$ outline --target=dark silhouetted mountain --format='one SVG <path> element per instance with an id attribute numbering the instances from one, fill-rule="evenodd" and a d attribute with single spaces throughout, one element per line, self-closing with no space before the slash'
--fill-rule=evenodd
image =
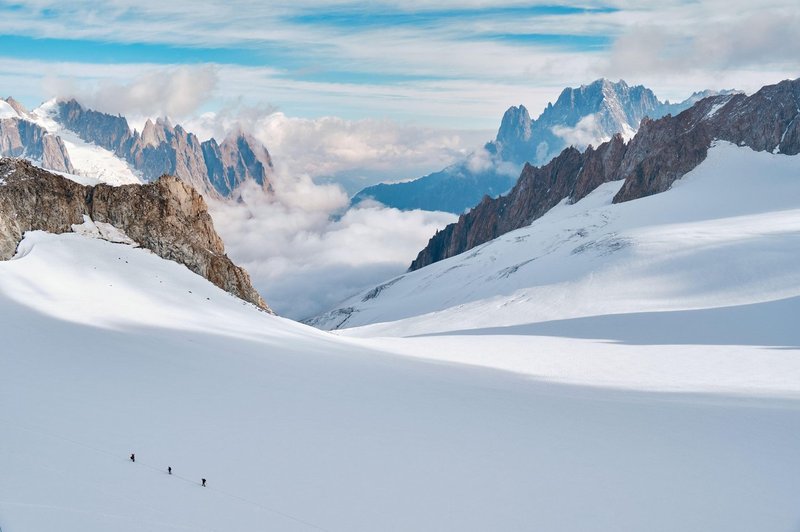
<path id="1" fill-rule="evenodd" d="M 728 94 L 703 99 L 676 116 L 669 115 L 657 120 L 644 119 L 638 132 L 627 144 L 620 134 L 595 148 L 590 147 L 583 153 L 571 147 L 543 166 L 525 165 L 517 183 L 507 195 L 496 198 L 485 197 L 476 207 L 434 235 L 410 266 L 414 270 L 465 251 L 515 229 L 528 225 L 564 199 L 573 202 L 580 200 L 602 183 L 614 180 L 625 180 L 614 202 L 627 201 L 662 192 L 705 159 L 708 149 L 715 140 L 727 141 L 759 151 L 768 151 L 793 155 L 800 151 L 800 79 L 764 87 L 754 95 Z"/>
<path id="2" fill-rule="evenodd" d="M 141 133 L 131 130 L 125 118 L 87 109 L 74 100 L 59 102 L 57 119 L 61 125 L 79 135 L 81 139 L 108 149 L 140 171 L 145 180 L 151 181 L 164 174 L 174 175 L 185 181 L 205 195 L 231 197 L 241 185 L 248 181 L 253 181 L 267 190 L 272 190 L 269 178 L 272 171 L 272 161 L 267 149 L 253 138 L 241 131 L 231 135 L 220 144 L 214 139 L 202 142 L 194 135 L 179 125 L 173 126 L 167 119 L 147 120 Z"/>
<path id="3" fill-rule="evenodd" d="M 375 185 L 364 189 L 353 197 L 354 204 L 370 198 L 389 206 L 404 209 L 442 210 L 459 214 L 472 207 L 485 195 L 495 197 L 506 192 L 513 186 L 523 165 L 528 162 L 537 165 L 545 164 L 569 145 L 582 151 L 590 145 L 596 146 L 620 133 L 625 139 L 632 137 L 645 117 L 658 118 L 669 113 L 675 114 L 689 107 L 702 97 L 714 93 L 707 91 L 693 94 L 688 100 L 675 104 L 659 101 L 651 90 L 640 85 L 631 87 L 623 81 L 616 82 L 600 79 L 590 84 L 563 90 L 554 104 L 550 103 L 537 119 L 532 119 L 524 105 L 510 107 L 504 114 L 495 140 L 485 144 L 484 153 L 473 154 L 468 160 L 457 163 L 446 169 L 413 181 Z M 475 158 L 484 164 L 474 165 Z"/>

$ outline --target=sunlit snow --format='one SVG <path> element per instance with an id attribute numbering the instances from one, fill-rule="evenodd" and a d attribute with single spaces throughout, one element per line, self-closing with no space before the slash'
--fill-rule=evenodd
<path id="1" fill-rule="evenodd" d="M 330 334 L 261 312 L 188 271 L 143 249 L 104 241 L 101 228 L 87 220 L 73 234 L 27 233 L 14 259 L 0 263 L 0 435 L 0 526 L 4 532 L 58 530 L 89 532 L 194 531 L 528 531 L 533 530 L 635 532 L 794 530 L 800 522 L 800 452 L 798 337 L 780 317 L 795 316 L 798 223 L 794 217 L 796 182 L 778 170 L 796 164 L 783 157 L 765 174 L 729 173 L 721 184 L 702 168 L 661 198 L 609 207 L 615 184 L 604 187 L 584 203 L 560 207 L 541 222 L 474 251 L 479 268 L 462 256 L 405 277 L 367 301 L 395 297 L 398 317 L 410 311 L 410 285 L 440 298 L 450 286 L 450 306 L 437 313 L 381 326 L 377 333 L 421 332 L 418 338 L 351 338 Z M 727 169 L 729 163 L 746 170 L 753 154 L 724 147 L 709 159 L 710 168 Z M 476 360 L 502 368 L 510 355 L 519 357 L 521 367 L 503 371 L 455 363 Z M 718 312 L 742 312 L 725 330 Z M 437 310 L 431 300 L 420 298 L 420 313 Z M 561 270 L 541 265 L 560 254 Z M 672 309 L 672 317 L 658 322 L 654 313 Z M 738 194 L 750 201 L 724 206 Z M 536 367 L 557 369 L 534 378 Z M 668 204 L 683 214 L 668 216 Z M 654 323 L 667 325 L 658 337 Z M 750 178 L 768 186 L 748 186 Z"/>

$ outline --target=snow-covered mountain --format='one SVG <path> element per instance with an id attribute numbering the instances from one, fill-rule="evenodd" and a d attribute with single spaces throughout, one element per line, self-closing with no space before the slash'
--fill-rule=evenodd
<path id="1" fill-rule="evenodd" d="M 534 222 L 468 251 L 375 287 L 317 323 L 328 327 L 366 325 L 332 334 L 265 313 L 244 272 L 228 261 L 199 193 L 177 178 L 165 177 L 147 185 L 80 184 L 18 160 L 0 160 L 0 259 L 0 363 L 0 526 L 4 532 L 43 530 L 139 532 L 143 530 L 432 531 L 535 530 L 633 532 L 792 530 L 798 522 L 797 494 L 800 490 L 800 334 L 795 318 L 800 310 L 800 157 L 787 155 L 800 140 L 800 125 L 767 128 L 768 118 L 781 124 L 798 108 L 768 92 L 780 112 L 753 121 L 742 98 L 700 102 L 701 115 L 727 117 L 731 143 L 704 144 L 715 130 L 698 120 L 687 138 L 678 127 L 662 129 L 647 121 L 640 136 L 682 138 L 681 150 L 654 153 L 639 180 L 587 180 L 573 203 L 565 199 Z M 126 123 L 78 113 L 98 136 L 86 145 L 80 117 L 75 123 L 76 170 L 100 156 L 126 137 Z M 133 145 L 166 150 L 194 143 L 163 120 L 136 136 Z M 623 144 L 621 137 L 592 153 L 617 154 L 595 160 L 616 161 L 620 151 L 654 144 Z M 19 109 L 6 102 L 18 119 L 45 129 L 53 111 L 21 119 Z M 683 156 L 693 169 L 681 175 L 662 171 Z"/>
<path id="2" fill-rule="evenodd" d="M 366 341 L 339 337 L 257 311 L 180 266 L 140 249 L 78 235 L 28 232 L 13 260 L 0 262 L 0 428 L 0 524 L 5 532 L 44 530 L 139 532 L 143 530 L 420 531 L 536 530 L 634 532 L 791 530 L 799 516 L 795 497 L 800 490 L 800 408 L 796 399 L 800 377 L 797 349 L 775 348 L 776 344 L 798 346 L 797 329 L 782 327 L 797 312 L 792 300 L 767 307 L 778 320 L 759 337 L 747 337 L 765 323 L 740 322 L 729 336 L 699 338 L 705 345 L 660 346 L 630 344 L 567 339 L 556 345 L 546 337 L 510 330 L 497 334 Z M 800 247 L 787 239 L 796 222 L 789 213 L 781 224 L 752 212 L 737 225 L 696 225 L 696 245 L 712 235 L 720 246 L 746 233 L 752 252 L 761 241 L 776 268 L 762 273 L 765 285 L 777 291 L 777 265 Z M 453 352 L 476 359 L 515 353 L 538 378 L 417 359 L 442 357 Z M 601 244 L 577 256 L 601 256 Z M 603 220 L 587 213 L 580 226 Z M 692 338 L 688 331 L 677 329 L 676 339 Z M 787 206 L 795 180 L 784 189 Z M 627 330 L 607 327 L 603 332 L 622 334 Z M 769 336 L 778 329 L 790 336 Z"/>
<path id="3" fill-rule="evenodd" d="M 165 176 L 145 185 L 114 186 L 105 184 L 85 185 L 37 167 L 25 160 L 0 157 L 0 260 L 12 259 L 26 231 L 43 230 L 53 233 L 88 232 L 102 236 L 104 228 L 125 234 L 123 241 L 130 241 L 164 258 L 180 263 L 228 292 L 265 310 L 270 311 L 262 298 L 252 286 L 249 275 L 226 256 L 222 240 L 215 231 L 203 197 L 184 182 L 173 176 Z"/>
<path id="4" fill-rule="evenodd" d="M 794 322 L 800 302 L 800 157 L 762 152 L 720 141 L 709 150 L 708 158 L 662 193 L 622 203 L 611 202 L 625 184 L 622 180 L 605 183 L 574 204 L 565 200 L 530 225 L 510 232 L 466 252 L 406 274 L 356 296 L 313 322 L 323 328 L 357 327 L 347 334 L 362 336 L 408 336 L 440 334 L 495 335 L 517 334 L 566 338 L 589 338 L 626 345 L 701 344 L 800 346 Z M 504 353 L 492 349 L 482 359 L 502 358 Z"/>
<path id="5" fill-rule="evenodd" d="M 599 304 L 598 314 L 632 313 L 741 305 L 798 296 L 795 254 L 780 255 L 780 248 L 794 249 L 796 228 L 788 210 L 796 209 L 800 191 L 800 79 L 764 87 L 752 96 L 730 95 L 704 99 L 678 116 L 646 121 L 628 144 L 619 136 L 585 153 L 569 149 L 541 168 L 527 165 L 518 184 L 507 197 L 488 199 L 434 236 L 406 274 L 356 296 L 310 322 L 322 328 L 352 327 L 389 322 L 386 330 L 414 334 L 439 331 L 443 320 L 450 327 L 489 327 L 581 317 L 605 298 L 609 305 Z M 745 272 L 753 260 L 763 260 L 747 276 L 729 275 L 739 259 Z M 764 281 L 761 277 L 775 257 L 781 258 L 774 280 Z M 710 260 L 718 261 L 721 270 L 710 270 L 711 278 L 694 278 Z M 699 247 L 688 235 L 709 233 Z M 652 282 L 660 292 L 650 298 L 645 287 Z M 762 229 L 748 228 L 749 223 L 764 224 Z M 594 291 L 581 292 L 589 281 Z M 662 233 L 673 237 L 664 245 Z M 716 253 L 721 248 L 735 253 Z M 671 282 L 658 275 L 671 275 Z M 673 231 L 680 226 L 685 235 Z"/>
<path id="6" fill-rule="evenodd" d="M 506 195 L 494 199 L 485 198 L 469 212 L 433 236 L 411 265 L 411 269 L 417 269 L 447 257 L 456 255 L 508 232 L 527 225 L 563 200 L 578 201 L 605 181 L 625 180 L 615 202 L 627 201 L 667 190 L 673 182 L 702 162 L 711 143 L 717 138 L 756 149 L 787 154 L 800 152 L 800 84 L 799 79 L 764 87 L 750 97 L 740 94 L 718 96 L 701 100 L 685 112 L 657 120 L 645 119 L 636 135 L 627 143 L 620 134 L 608 142 L 582 152 L 571 147 L 547 164 L 539 167 L 526 164 L 515 187 Z"/>
<path id="7" fill-rule="evenodd" d="M 52 100 L 29 112 L 11 97 L 0 105 L 0 156 L 24 157 L 47 169 L 74 175 L 87 184 L 106 183 L 116 185 L 153 181 L 164 174 L 175 175 L 208 197 L 233 197 L 244 182 L 253 181 L 269 192 L 271 188 L 272 161 L 267 149 L 250 135 L 240 130 L 233 132 L 220 143 L 213 138 L 201 143 L 194 134 L 164 119 L 146 122 L 142 132 L 131 130 L 125 118 L 87 109 L 74 100 Z"/>
<path id="8" fill-rule="evenodd" d="M 26 111 L 20 103 L 10 97 L 5 100 L 0 100 L 0 156 L 24 157 L 52 170 L 70 173 L 75 173 L 65 142 L 58 136 L 53 134 L 40 124 L 35 122 L 35 117 Z"/>
<path id="9" fill-rule="evenodd" d="M 681 103 L 661 102 L 650 89 L 640 85 L 630 87 L 624 81 L 612 82 L 606 79 L 599 79 L 590 84 L 574 88 L 565 88 L 555 102 L 548 105 L 537 119 L 532 119 L 525 105 L 511 106 L 504 114 L 495 140 L 486 144 L 484 151 L 473 154 L 467 159 L 443 170 L 415 180 L 399 183 L 384 183 L 365 188 L 353 197 L 354 203 L 370 198 L 392 207 L 407 209 L 441 210 L 459 214 L 476 205 L 485 195 L 495 197 L 508 191 L 516 182 L 523 165 L 527 162 L 537 165 L 545 164 L 570 145 L 582 150 L 591 145 L 597 146 L 619 133 L 626 139 L 633 137 L 644 117 L 657 118 L 670 113 L 675 114 L 688 108 L 700 99 L 720 93 L 708 90 L 696 93 Z M 736 91 L 721 91 L 730 95 Z"/>

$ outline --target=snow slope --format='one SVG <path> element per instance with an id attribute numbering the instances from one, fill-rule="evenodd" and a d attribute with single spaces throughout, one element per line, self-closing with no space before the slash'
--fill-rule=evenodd
<path id="1" fill-rule="evenodd" d="M 315 323 L 323 328 L 368 326 L 347 333 L 360 336 L 403 336 L 548 323 L 528 330 L 553 333 L 559 320 L 626 314 L 713 309 L 788 300 L 781 308 L 796 309 L 800 288 L 800 157 L 769 154 L 722 143 L 710 149 L 708 159 L 664 193 L 616 205 L 610 203 L 622 182 L 606 183 L 575 205 L 561 204 L 530 225 L 454 257 L 405 275 L 343 303 L 338 311 L 320 317 Z M 589 337 L 615 340 L 612 323 L 625 324 L 625 318 L 602 318 L 610 324 Z M 654 335 L 662 329 L 658 315 L 653 320 L 635 325 L 637 329 L 647 325 Z M 783 309 L 774 313 L 791 334 L 795 327 L 785 322 Z M 797 346 L 800 338 L 792 336 L 783 340 Z M 571 323 L 564 323 L 562 329 L 572 329 Z"/>
<path id="2" fill-rule="evenodd" d="M 84 184 L 91 185 L 106 183 L 113 185 L 133 184 L 142 182 L 140 173 L 122 159 L 103 147 L 84 141 L 74 132 L 64 128 L 54 119 L 53 115 L 57 110 L 57 100 L 49 100 L 33 111 L 30 116 L 36 123 L 43 127 L 49 132 L 60 136 L 66 147 L 79 181 Z"/>
<path id="3" fill-rule="evenodd" d="M 365 345 L 365 340 L 342 338 L 257 311 L 180 266 L 139 249 L 77 234 L 52 235 L 34 231 L 22 241 L 16 259 L 0 263 L 0 523 L 3 532 L 60 530 L 85 532 L 311 530 L 342 531 L 541 530 L 578 531 L 794 531 L 800 526 L 800 402 L 776 388 L 770 396 L 660 393 L 547 383 L 515 374 L 394 356 Z M 81 232 L 101 236 L 86 223 Z M 136 464 L 126 458 L 135 451 Z"/>
<path id="4" fill-rule="evenodd" d="M 11 105 L 4 101 L 0 99 L 0 119 L 15 118 L 19 118 L 19 114 L 16 111 Z"/>

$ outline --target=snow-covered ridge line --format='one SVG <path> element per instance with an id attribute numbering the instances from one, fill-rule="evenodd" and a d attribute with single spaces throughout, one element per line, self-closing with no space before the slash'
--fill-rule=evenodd
<path id="1" fill-rule="evenodd" d="M 29 113 L 30 119 L 46 129 L 51 133 L 62 138 L 75 168 L 74 179 L 83 184 L 95 184 L 104 183 L 112 185 L 135 184 L 143 182 L 141 173 L 107 149 L 94 143 L 84 141 L 77 133 L 66 128 L 57 121 L 58 109 L 58 103 L 56 99 L 51 99 Z M 73 178 L 68 174 L 64 174 L 68 177 Z"/>
<path id="2" fill-rule="evenodd" d="M 314 325 L 328 327 L 340 323 L 347 308 L 347 327 L 367 326 L 348 333 L 362 336 L 408 336 L 461 330 L 493 328 L 621 313 L 679 311 L 763 303 L 800 296 L 800 280 L 797 236 L 800 231 L 800 180 L 800 157 L 771 154 L 720 142 L 710 149 L 706 160 L 664 193 L 621 204 L 611 204 L 621 182 L 606 183 L 577 203 L 562 203 L 529 226 L 513 231 L 460 255 L 406 274 L 368 300 L 364 292 L 341 304 L 340 310 L 319 317 Z"/>
<path id="3" fill-rule="evenodd" d="M 108 185 L 84 186 L 58 175 L 38 168 L 26 161 L 14 159 L 0 159 L 0 173 L 6 175 L 6 185 L 0 188 L 0 260 L 12 257 L 26 230 L 45 230 L 57 233 L 73 231 L 76 225 L 80 231 L 92 231 L 92 227 L 86 225 L 85 215 L 95 223 L 108 224 L 115 227 L 141 246 L 165 258 L 178 262 L 232 294 L 265 310 L 271 312 L 252 284 L 246 271 L 236 265 L 227 257 L 222 240 L 215 230 L 205 202 L 198 192 L 174 176 L 162 176 L 159 180 L 145 185 L 116 187 Z M 125 240 L 123 235 L 102 226 L 96 230 L 102 235 Z"/>
<path id="4" fill-rule="evenodd" d="M 478 205 L 434 236 L 411 264 L 410 269 L 414 270 L 467 250 L 527 224 L 541 216 L 565 198 L 576 202 L 603 183 L 616 180 L 625 181 L 613 201 L 621 202 L 663 192 L 675 181 L 703 161 L 708 149 L 715 140 L 722 140 L 759 150 L 782 153 L 791 155 L 800 152 L 800 124 L 794 120 L 800 113 L 797 108 L 800 103 L 800 78 L 764 87 L 752 96 L 726 95 L 703 99 L 676 116 L 669 115 L 657 120 L 644 118 L 635 136 L 628 143 L 619 135 L 593 149 L 589 147 L 584 153 L 569 147 L 549 163 L 541 167 L 526 165 L 517 183 L 509 193 L 494 199 L 485 197 Z M 709 112 L 718 103 L 725 103 L 715 114 Z"/>

